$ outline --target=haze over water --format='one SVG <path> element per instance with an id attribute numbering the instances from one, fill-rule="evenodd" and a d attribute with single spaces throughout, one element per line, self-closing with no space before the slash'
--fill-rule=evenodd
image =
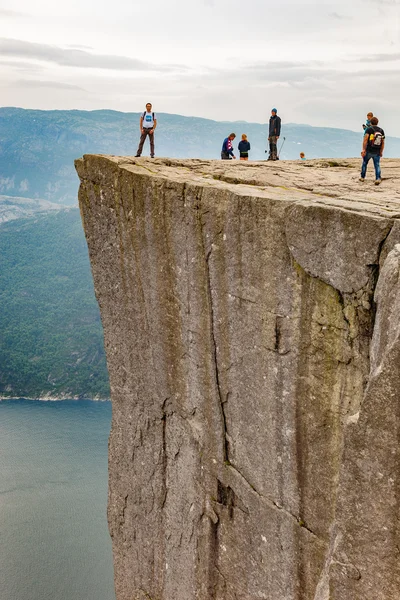
<path id="1" fill-rule="evenodd" d="M 107 443 L 111 418 L 111 402 L 73 401 L 47 402 L 41 401 L 7 400 L 0 403 L 0 600 L 114 600 L 111 546 L 106 519 L 107 485 Z"/>

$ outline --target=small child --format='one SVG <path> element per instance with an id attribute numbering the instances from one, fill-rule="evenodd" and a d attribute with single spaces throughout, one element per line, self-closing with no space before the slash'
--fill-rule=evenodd
<path id="1" fill-rule="evenodd" d="M 300 152 L 300 159 L 302 160 L 306 160 L 305 155 L 305 153 L 304 152 Z"/>
<path id="2" fill-rule="evenodd" d="M 373 114 L 372 112 L 368 112 L 366 118 L 366 123 L 362 125 L 364 132 L 366 129 L 366 128 L 370 127 L 371 123 L 370 123 L 372 116 L 373 118 Z"/>
<path id="3" fill-rule="evenodd" d="M 247 139 L 247 135 L 246 134 L 242 134 L 242 138 L 238 145 L 238 149 L 240 153 L 240 160 L 248 161 L 248 153 L 251 147 L 250 144 Z"/>

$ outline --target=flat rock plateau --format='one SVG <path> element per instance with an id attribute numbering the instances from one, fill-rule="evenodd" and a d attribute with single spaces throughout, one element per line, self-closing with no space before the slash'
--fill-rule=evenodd
<path id="1" fill-rule="evenodd" d="M 374 187 L 372 162 L 365 182 L 358 182 L 361 160 L 255 162 L 155 159 L 86 155 L 75 163 L 81 181 L 79 200 L 104 331 L 113 406 L 112 427 L 109 444 L 109 526 L 113 544 L 117 600 L 396 600 L 400 595 L 400 160 L 382 160 L 383 184 Z"/>

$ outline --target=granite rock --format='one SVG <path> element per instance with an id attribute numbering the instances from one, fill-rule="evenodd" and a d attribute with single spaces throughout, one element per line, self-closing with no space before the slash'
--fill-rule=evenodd
<path id="1" fill-rule="evenodd" d="M 400 161 L 384 161 L 382 186 L 358 182 L 359 161 L 321 161 L 266 163 L 155 159 L 87 155 L 75 162 L 81 182 L 79 200 L 103 324 L 113 406 L 112 428 L 109 445 L 109 526 L 113 544 L 117 600 L 391 600 L 398 597 L 400 541 L 399 527 L 400 335 L 400 250 L 398 181 Z"/>

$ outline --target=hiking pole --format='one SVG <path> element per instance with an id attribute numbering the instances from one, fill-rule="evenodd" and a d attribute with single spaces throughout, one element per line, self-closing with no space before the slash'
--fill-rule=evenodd
<path id="1" fill-rule="evenodd" d="M 283 141 L 280 148 L 277 156 L 279 160 L 280 154 L 281 152 L 286 139 L 287 138 L 283 137 Z"/>

